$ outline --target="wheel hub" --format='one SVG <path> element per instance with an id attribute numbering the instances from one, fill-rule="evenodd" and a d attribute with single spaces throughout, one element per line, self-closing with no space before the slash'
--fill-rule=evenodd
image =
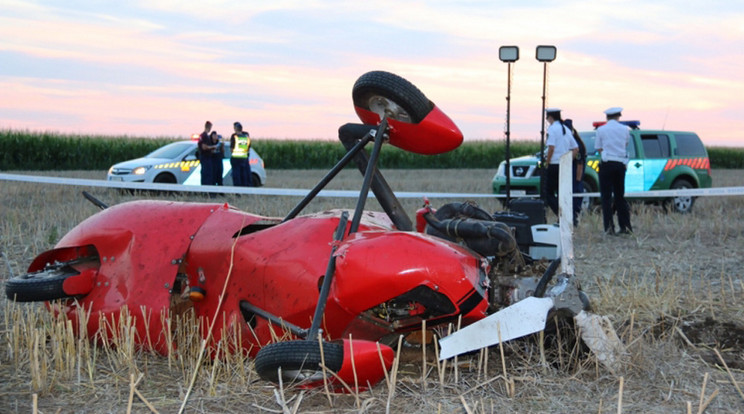
<path id="1" fill-rule="evenodd" d="M 369 108 L 371 112 L 378 114 L 381 118 L 385 117 L 389 119 L 393 119 L 404 122 L 412 123 L 411 117 L 406 110 L 394 102 L 380 95 L 372 95 L 369 100 Z"/>
<path id="2" fill-rule="evenodd" d="M 678 211 L 686 211 L 689 209 L 692 202 L 692 198 L 690 197 L 678 197 L 674 199 L 674 202 L 675 206 Z"/>

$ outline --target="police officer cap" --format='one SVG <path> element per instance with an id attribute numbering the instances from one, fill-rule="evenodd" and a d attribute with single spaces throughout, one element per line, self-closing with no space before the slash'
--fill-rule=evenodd
<path id="1" fill-rule="evenodd" d="M 234 122 L 234 128 L 237 128 L 242 129 L 242 126 L 240 122 Z"/>
<path id="2" fill-rule="evenodd" d="M 559 118 L 561 109 L 559 108 L 546 108 L 545 113 L 546 111 L 546 116 L 551 116 L 555 118 Z"/>
<path id="3" fill-rule="evenodd" d="M 621 115 L 623 108 L 619 107 L 613 107 L 604 111 L 604 113 L 608 116 L 612 116 Z"/>

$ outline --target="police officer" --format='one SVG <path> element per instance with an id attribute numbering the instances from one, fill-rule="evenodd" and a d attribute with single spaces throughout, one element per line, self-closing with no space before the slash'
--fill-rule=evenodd
<path id="1" fill-rule="evenodd" d="M 210 132 L 212 128 L 212 124 L 209 120 L 205 122 L 204 130 L 201 134 L 198 142 L 199 156 L 201 167 L 201 185 L 214 185 L 213 171 L 212 152 L 215 147 L 212 143 Z"/>
<path id="2" fill-rule="evenodd" d="M 223 186 L 223 173 L 224 169 L 223 165 L 224 151 L 224 145 L 219 134 L 215 131 L 211 131 L 210 138 L 211 142 L 214 147 L 211 153 L 212 161 L 212 177 L 215 185 L 219 186 Z"/>
<path id="3" fill-rule="evenodd" d="M 606 124 L 599 127 L 596 132 L 595 147 L 601 155 L 601 162 L 599 170 L 599 181 L 604 229 L 606 234 L 615 235 L 615 229 L 613 207 L 613 195 L 614 197 L 614 208 L 617 212 L 620 234 L 632 234 L 629 207 L 624 197 L 625 189 L 625 180 L 626 170 L 629 159 L 627 152 L 627 148 L 630 138 L 629 128 L 618 121 L 622 114 L 622 107 L 613 107 L 604 111 L 607 119 Z"/>
<path id="4" fill-rule="evenodd" d="M 231 152 L 231 166 L 233 182 L 233 186 L 238 186 L 247 187 L 252 186 L 252 180 L 249 159 L 251 141 L 248 132 L 244 131 L 241 122 L 234 122 L 234 132 L 231 136 L 230 140 Z"/>
<path id="5" fill-rule="evenodd" d="M 573 161 L 574 176 L 573 191 L 574 195 L 584 192 L 583 181 L 587 155 L 586 147 L 581 137 L 574 127 L 572 119 L 564 119 L 564 125 L 571 130 L 572 135 L 578 146 L 577 154 Z M 574 226 L 578 226 L 578 219 L 580 215 L 582 206 L 582 198 L 578 197 L 573 197 L 573 214 Z"/>
<path id="6" fill-rule="evenodd" d="M 559 164 L 561 156 L 568 152 L 572 152 L 574 158 L 578 150 L 578 146 L 572 135 L 572 130 L 564 125 L 559 108 L 548 108 L 546 111 L 546 119 L 550 124 L 547 131 L 548 138 L 546 142 L 547 146 L 546 163 L 548 167 L 546 173 L 546 184 L 545 193 L 546 203 L 555 214 L 558 215 L 559 168 Z"/>

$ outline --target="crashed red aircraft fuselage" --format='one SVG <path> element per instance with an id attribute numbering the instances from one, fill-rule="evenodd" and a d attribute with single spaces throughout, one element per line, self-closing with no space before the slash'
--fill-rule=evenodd
<path id="1" fill-rule="evenodd" d="M 164 354 L 178 351 L 172 337 L 174 315 L 191 306 L 203 323 L 203 335 L 212 349 L 229 334 L 233 350 L 256 357 L 256 369 L 262 377 L 275 381 L 278 371 L 312 385 L 318 383 L 318 340 L 325 350 L 319 356 L 335 376 L 330 379 L 365 387 L 380 380 L 391 366 L 394 352 L 388 345 L 396 342 L 399 335 L 421 329 L 423 321 L 429 328 L 457 321 L 465 326 L 529 294 L 518 292 L 536 284 L 506 277 L 508 285 L 497 288 L 493 262 L 519 253 L 510 229 L 482 212 L 467 213 L 467 204 L 453 216 L 436 218 L 432 209 L 419 211 L 416 230 L 375 166 L 383 141 L 409 151 L 431 154 L 452 150 L 462 143 L 462 135 L 454 123 L 408 81 L 387 72 L 369 72 L 356 81 L 353 96 L 356 111 L 364 123 L 343 125 L 338 134 L 349 153 L 293 211 L 283 218 L 264 217 L 243 212 L 224 204 L 159 201 L 134 201 L 106 208 L 76 226 L 51 250 L 40 254 L 29 266 L 27 275 L 9 281 L 5 293 L 17 300 L 55 300 L 50 306 L 63 313 L 91 338 L 110 338 L 125 315 L 132 317 L 137 345 Z M 337 210 L 301 215 L 300 211 L 340 169 L 353 160 L 365 176 L 357 208 L 353 212 Z M 372 190 L 386 213 L 364 211 L 367 191 Z M 369 155 L 364 148 L 369 142 L 375 144 Z"/>

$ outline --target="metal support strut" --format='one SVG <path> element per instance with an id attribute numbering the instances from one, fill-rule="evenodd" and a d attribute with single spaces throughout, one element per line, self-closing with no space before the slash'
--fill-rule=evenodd
<path id="1" fill-rule="evenodd" d="M 337 243 L 343 239 L 347 225 L 348 219 L 348 212 L 344 211 L 341 216 L 334 237 L 334 241 L 326 271 L 323 280 L 311 326 L 308 330 L 306 340 L 317 340 L 317 336 L 329 293 L 331 284 L 335 270 L 335 264 L 336 262 L 335 253 L 337 249 Z"/>

